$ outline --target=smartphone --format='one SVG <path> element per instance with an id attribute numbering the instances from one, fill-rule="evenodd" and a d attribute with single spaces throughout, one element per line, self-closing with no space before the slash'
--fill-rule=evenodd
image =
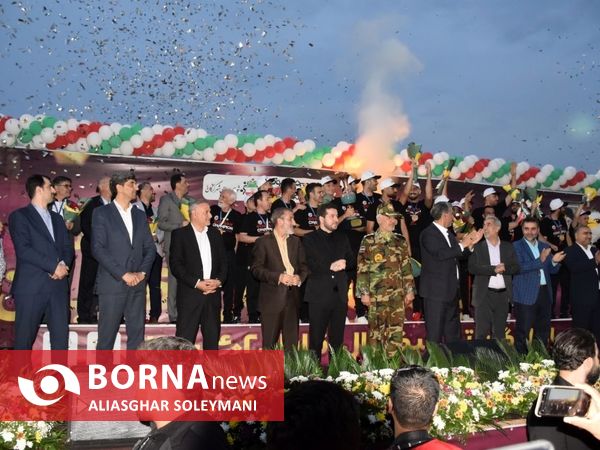
<path id="1" fill-rule="evenodd" d="M 557 417 L 580 416 L 585 416 L 589 408 L 591 401 L 591 397 L 579 388 L 568 386 L 541 386 L 535 409 L 535 415 L 539 417 Z"/>

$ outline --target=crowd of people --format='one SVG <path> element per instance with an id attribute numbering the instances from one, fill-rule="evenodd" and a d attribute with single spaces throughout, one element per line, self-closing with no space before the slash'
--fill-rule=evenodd
<path id="1" fill-rule="evenodd" d="M 540 220 L 534 215 L 523 217 L 513 196 L 501 197 L 493 187 L 483 190 L 483 207 L 473 208 L 474 193 L 468 192 L 461 201 L 450 202 L 447 183 L 435 198 L 429 166 L 423 194 L 421 186 L 410 177 L 404 185 L 366 170 L 359 179 L 351 176 L 340 185 L 340 179 L 329 176 L 301 187 L 293 178 L 281 179 L 278 196 L 274 196 L 274 179 L 261 178 L 257 192 L 245 200 L 245 212 L 235 210 L 237 193 L 223 188 L 216 205 L 189 198 L 189 183 L 184 173 L 175 172 L 170 179 L 171 191 L 161 197 L 156 208 L 154 187 L 148 182 L 138 183 L 133 172 L 119 173 L 98 180 L 97 193 L 78 215 L 67 215 L 72 189 L 70 178 L 33 175 L 25 183 L 31 204 L 10 214 L 9 227 L 18 261 L 11 291 L 16 300 L 15 349 L 31 348 L 43 316 L 48 324 L 53 349 L 67 348 L 69 289 L 74 261 L 73 238 L 81 232 L 81 271 L 77 303 L 78 323 L 98 323 L 98 349 L 112 349 L 121 323 L 126 322 L 128 348 L 136 348 L 143 341 L 145 322 L 156 323 L 161 314 L 161 273 L 164 260 L 168 269 L 167 314 L 178 335 L 195 343 L 200 330 L 204 349 L 218 349 L 221 323 L 240 323 L 244 307 L 248 323 L 261 323 L 263 348 L 273 348 L 282 336 L 285 350 L 297 346 L 299 321 L 309 322 L 309 347 L 319 356 L 326 338 L 333 351 L 342 346 L 350 296 L 353 300 L 358 323 L 367 323 L 369 344 L 382 344 L 390 354 L 402 345 L 404 319 L 424 319 L 428 341 L 450 343 L 461 339 L 460 319 L 469 314 L 475 318 L 476 338 L 504 338 L 507 315 L 511 312 L 516 321 L 514 334 L 516 349 L 526 353 L 530 329 L 546 345 L 550 336 L 550 321 L 555 315 L 572 316 L 574 326 L 587 329 L 600 339 L 600 254 L 591 244 L 591 231 L 584 219 L 591 211 L 580 205 L 575 220 L 568 220 L 567 205 L 558 197 L 549 202 L 550 214 Z M 556 311 L 555 300 L 560 286 L 560 312 Z M 149 291 L 150 307 L 146 313 L 146 287 Z M 513 165 L 511 186 L 515 189 L 516 173 Z"/>

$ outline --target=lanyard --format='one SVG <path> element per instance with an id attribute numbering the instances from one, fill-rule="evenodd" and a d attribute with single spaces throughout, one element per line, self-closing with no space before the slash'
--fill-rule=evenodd
<path id="1" fill-rule="evenodd" d="M 258 213 L 257 214 L 262 221 L 265 222 L 265 225 L 268 230 L 269 228 L 269 222 L 268 215 L 266 219 L 262 217 L 262 215 Z"/>
<path id="2" fill-rule="evenodd" d="M 226 213 L 225 217 L 221 218 L 222 214 L 222 209 L 220 209 L 219 214 L 219 220 L 221 221 L 219 225 L 219 227 L 222 227 L 224 223 L 227 219 L 231 211 L 231 209 Z M 259 216 L 260 218 L 260 215 Z"/>
<path id="3" fill-rule="evenodd" d="M 57 213 L 62 216 L 62 212 L 66 201 L 66 199 L 65 199 L 60 202 L 61 206 L 59 207 L 56 206 L 56 202 L 53 202 L 52 205 L 52 209 Z"/>

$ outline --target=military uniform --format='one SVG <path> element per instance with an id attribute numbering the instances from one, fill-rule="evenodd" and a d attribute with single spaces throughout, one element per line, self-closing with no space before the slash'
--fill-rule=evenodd
<path id="1" fill-rule="evenodd" d="M 404 303 L 406 295 L 410 293 L 415 293 L 415 287 L 407 241 L 400 234 L 383 232 L 379 229 L 374 233 L 366 235 L 362 241 L 358 256 L 357 271 L 356 296 L 370 295 L 371 303 L 368 314 L 369 330 L 367 342 L 371 345 L 382 343 L 388 354 L 393 354 L 401 347 L 403 338 L 403 327 L 405 316 Z M 398 215 L 390 205 L 381 205 L 377 213 L 392 216 Z"/>

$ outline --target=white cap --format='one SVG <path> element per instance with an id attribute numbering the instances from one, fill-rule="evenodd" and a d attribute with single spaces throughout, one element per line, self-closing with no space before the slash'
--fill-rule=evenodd
<path id="1" fill-rule="evenodd" d="M 455 201 L 453 202 L 452 203 L 452 207 L 457 207 L 462 209 L 464 204 L 465 203 L 463 203 L 459 201 Z"/>
<path id="2" fill-rule="evenodd" d="M 389 187 L 395 186 L 399 185 L 391 178 L 386 178 L 382 180 L 379 185 L 380 189 L 382 190 Z"/>
<path id="3" fill-rule="evenodd" d="M 560 198 L 556 198 L 551 201 L 549 206 L 550 206 L 551 211 L 555 211 L 561 208 L 564 204 L 564 203 Z"/>
<path id="4" fill-rule="evenodd" d="M 350 175 L 348 178 L 348 184 L 351 184 L 356 182 L 356 183 L 361 181 L 361 179 L 359 178 L 354 178 L 354 177 Z"/>
<path id="5" fill-rule="evenodd" d="M 364 172 L 363 172 L 360 179 L 363 182 L 369 179 L 374 179 L 372 178 L 378 179 L 382 177 L 380 175 L 376 175 L 372 172 L 370 171 L 366 171 Z"/>
<path id="6" fill-rule="evenodd" d="M 336 180 L 330 176 L 328 175 L 321 178 L 320 183 L 322 185 L 324 185 L 330 182 L 335 182 Z"/>
<path id="7" fill-rule="evenodd" d="M 496 193 L 495 189 L 491 187 L 484 189 L 483 196 L 484 198 L 488 196 Z"/>
<path id="8" fill-rule="evenodd" d="M 264 184 L 268 182 L 272 182 L 273 180 L 273 178 L 267 178 L 266 176 L 262 176 L 256 179 L 257 188 L 258 186 L 259 188 Z"/>
<path id="9" fill-rule="evenodd" d="M 434 200 L 434 204 L 437 204 L 443 202 L 448 202 L 450 201 L 448 197 L 444 195 L 438 195 Z"/>

